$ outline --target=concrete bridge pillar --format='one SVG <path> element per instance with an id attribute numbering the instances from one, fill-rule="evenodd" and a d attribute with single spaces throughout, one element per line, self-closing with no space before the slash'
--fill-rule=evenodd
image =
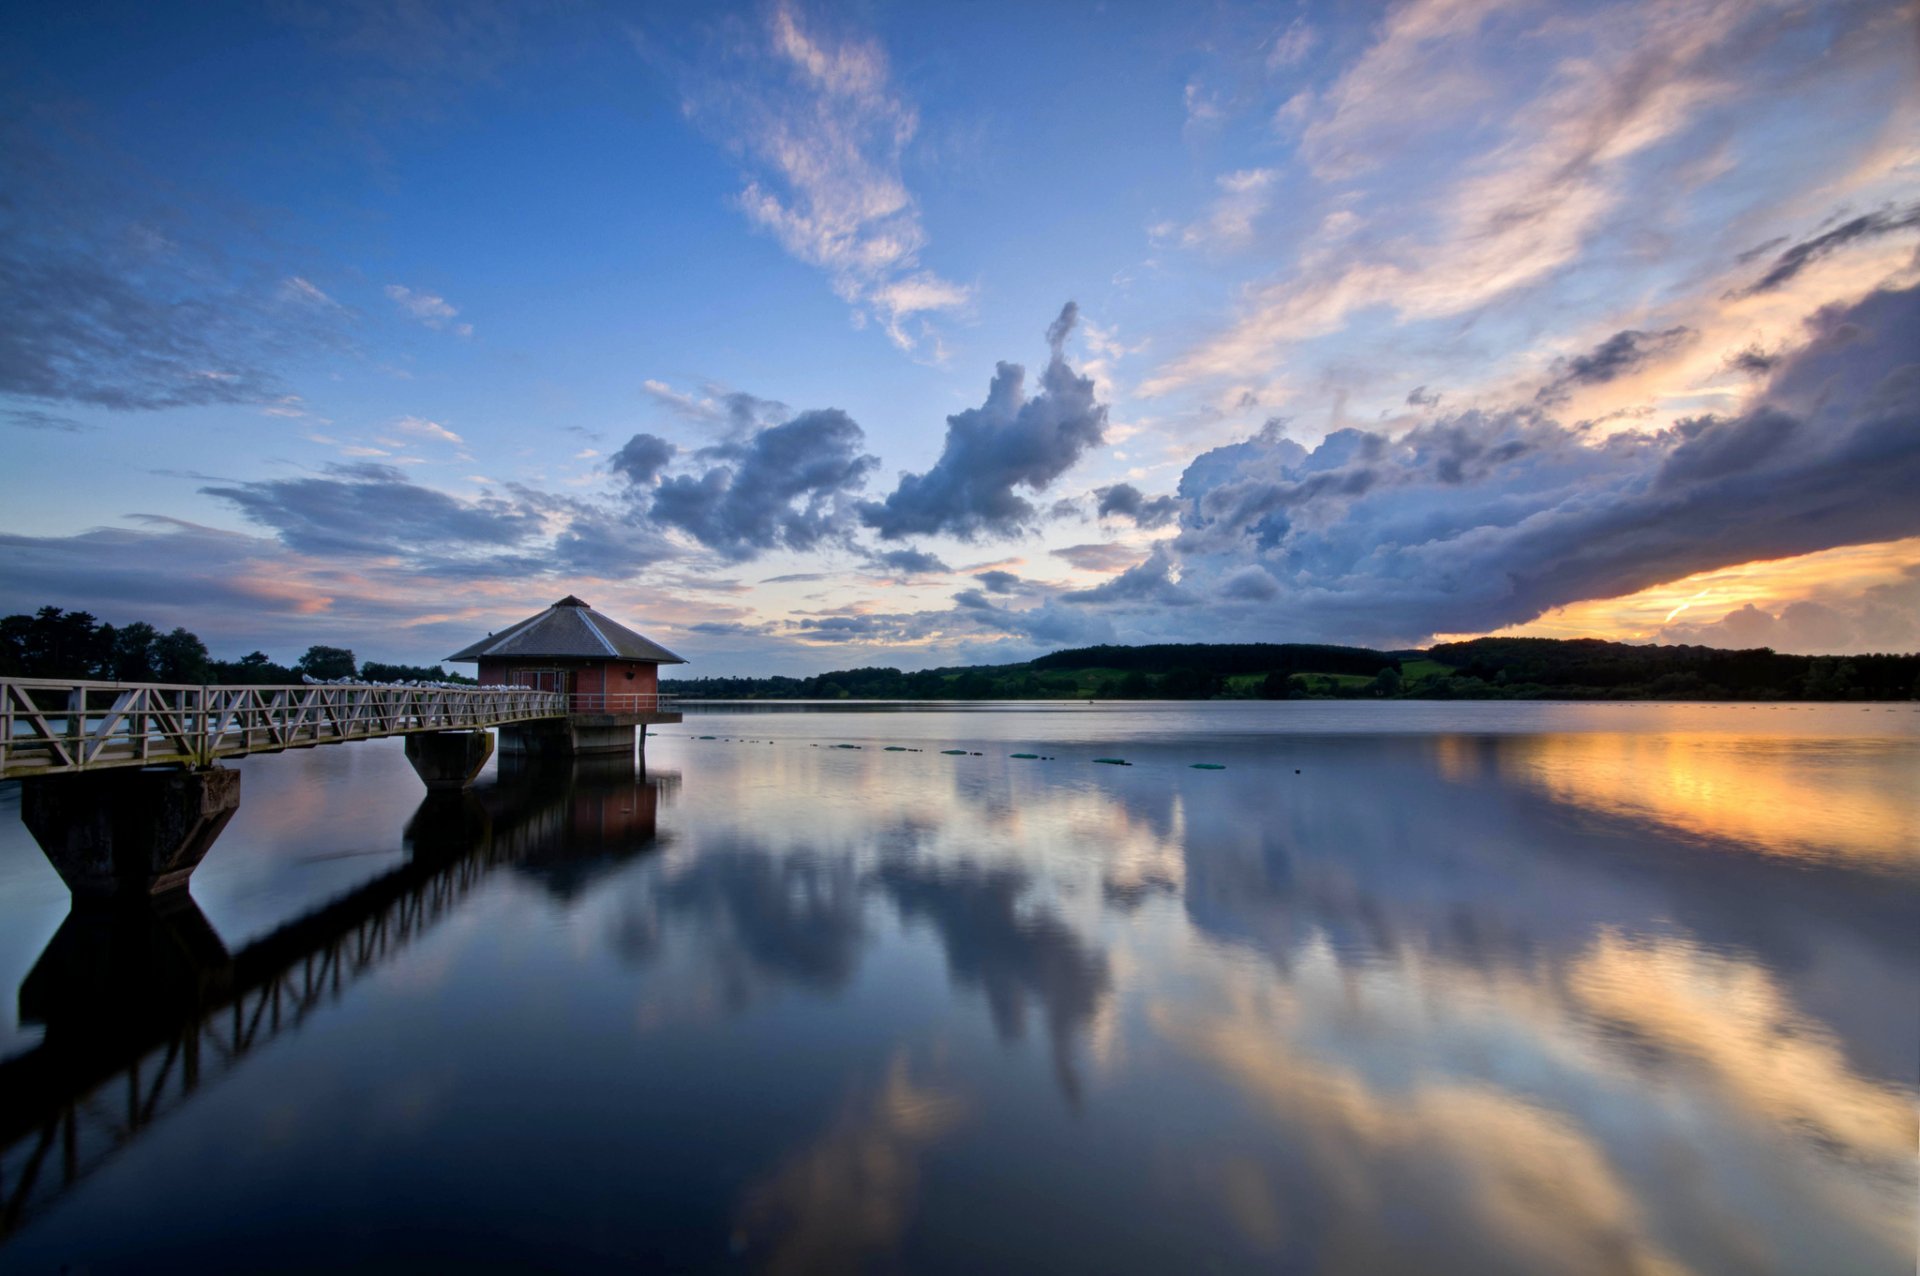
<path id="1" fill-rule="evenodd" d="M 457 791 L 469 788 L 494 751 L 494 738 L 488 730 L 414 733 L 405 736 L 405 753 L 417 773 L 431 791 Z"/>
<path id="2" fill-rule="evenodd" d="M 240 806 L 240 772 L 214 767 L 192 771 L 113 770 L 27 779 L 22 785 L 22 819 L 75 897 L 158 896 L 185 889 L 190 876 Z"/>

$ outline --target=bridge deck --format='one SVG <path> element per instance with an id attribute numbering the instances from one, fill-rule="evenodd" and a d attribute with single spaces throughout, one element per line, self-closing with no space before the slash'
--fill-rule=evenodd
<path id="1" fill-rule="evenodd" d="M 504 686 L 440 689 L 363 685 L 263 686 L 200 686 L 0 678 L 0 778 L 15 779 L 113 768 L 170 765 L 204 767 L 224 758 L 419 732 L 476 729 L 587 712 L 634 715 L 632 721 L 661 720 L 671 711 L 659 696 L 629 696 L 574 707 L 563 693 Z"/>

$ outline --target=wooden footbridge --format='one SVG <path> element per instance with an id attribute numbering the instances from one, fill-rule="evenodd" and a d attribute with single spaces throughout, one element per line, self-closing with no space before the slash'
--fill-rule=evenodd
<path id="1" fill-rule="evenodd" d="M 253 754 L 407 734 L 471 730 L 574 717 L 674 720 L 671 699 L 656 695 L 574 695 L 525 687 L 425 688 L 374 685 L 206 686 L 0 679 L 0 779 L 22 779 L 125 767 L 179 766 L 199 768 Z"/>
<path id="2" fill-rule="evenodd" d="M 634 752 L 648 725 L 681 721 L 671 701 L 651 691 L 628 694 L 586 694 L 518 685 L 487 685 L 468 688 L 370 685 L 210 686 L 0 679 L 0 779 L 24 780 L 21 817 L 75 895 L 162 895 L 181 888 L 239 806 L 239 772 L 218 764 L 251 755 L 396 736 L 406 739 L 406 756 L 430 790 L 468 789 L 495 750 L 490 728 L 499 728 L 503 753 L 536 756 Z"/>

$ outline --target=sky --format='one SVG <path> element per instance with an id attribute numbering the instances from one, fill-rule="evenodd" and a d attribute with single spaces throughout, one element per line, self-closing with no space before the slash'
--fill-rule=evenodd
<path id="1" fill-rule="evenodd" d="M 0 614 L 53 605 L 196 631 L 221 658 L 336 643 L 378 660 L 430 662 L 571 592 L 689 658 L 688 676 L 1001 662 L 1104 641 L 1314 641 L 1397 648 L 1494 632 L 1838 652 L 1920 649 L 1920 10 L 1910 4 L 1694 0 L 1216 4 L 518 4 L 280 0 L 248 6 L 30 5 L 0 30 Z"/>

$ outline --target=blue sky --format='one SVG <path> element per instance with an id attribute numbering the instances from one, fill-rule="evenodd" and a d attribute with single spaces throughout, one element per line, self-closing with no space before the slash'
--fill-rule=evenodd
<path id="1" fill-rule="evenodd" d="M 1414 0 L 1394 5 L 604 7 L 589 5 L 40 6 L 0 34 L 5 113 L 0 409 L 0 610 L 59 605 L 198 630 L 222 656 L 340 641 L 376 658 L 429 660 L 572 591 L 720 673 L 1013 659 L 1080 642 L 1266 638 L 1416 644 L 1440 635 L 1512 631 L 1847 651 L 1920 647 L 1920 426 L 1914 419 L 1920 113 L 1911 7 L 1672 0 L 1588 5 Z"/>

